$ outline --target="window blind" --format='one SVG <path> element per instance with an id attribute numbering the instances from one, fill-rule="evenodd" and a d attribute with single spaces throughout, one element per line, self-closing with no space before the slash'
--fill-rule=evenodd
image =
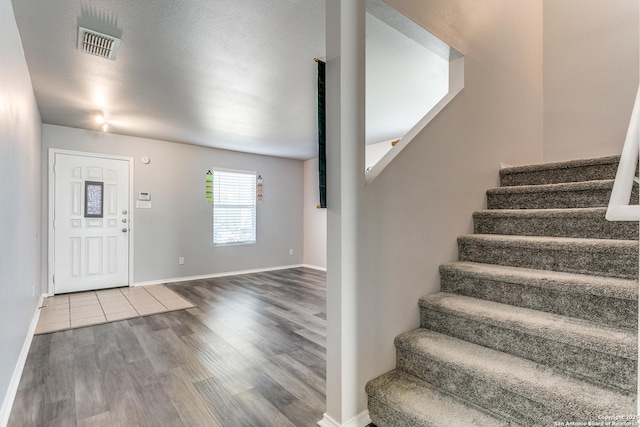
<path id="1" fill-rule="evenodd" d="M 214 169 L 213 174 L 213 243 L 217 245 L 232 244 L 250 244 L 256 242 L 256 173 L 219 170 Z"/>

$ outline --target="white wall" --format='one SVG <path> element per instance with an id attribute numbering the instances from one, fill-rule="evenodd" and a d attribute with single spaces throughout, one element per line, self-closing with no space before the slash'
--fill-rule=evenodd
<path id="1" fill-rule="evenodd" d="M 41 145 L 41 123 L 10 0 L 0 0 L 0 76 L 0 225 L 0 334 L 0 396 L 6 405 L 7 392 L 34 314 L 40 293 L 41 205 L 41 184 L 40 167 Z M 0 411 L 0 424 L 7 413 Z M 10 409 L 3 405 L 2 411 Z"/>
<path id="2" fill-rule="evenodd" d="M 302 264 L 303 257 L 303 161 L 241 153 L 182 144 L 51 125 L 43 125 L 44 167 L 47 171 L 47 149 L 54 148 L 134 157 L 134 193 L 151 192 L 152 209 L 134 209 L 134 279 L 136 283 L 186 277 Z M 264 200 L 257 205 L 257 242 L 253 245 L 213 247 L 212 242 L 212 205 L 205 201 L 205 172 L 214 167 L 254 171 L 262 175 L 264 182 Z M 146 166 L 139 160 L 143 156 L 148 156 L 152 161 Z M 186 264 L 178 265 L 178 259 L 183 255 Z M 291 248 L 295 255 L 288 255 Z"/>
<path id="3" fill-rule="evenodd" d="M 446 95 L 448 89 L 449 69 L 448 61 L 416 41 L 368 13 L 366 19 L 366 101 L 366 145 L 402 138 L 430 110 Z"/>
<path id="4" fill-rule="evenodd" d="M 638 84 L 639 39 L 638 0 L 544 0 L 544 161 L 558 161 L 620 154 L 626 133 Z"/>
<path id="5" fill-rule="evenodd" d="M 304 161 L 304 244 L 303 263 L 306 265 L 326 269 L 327 261 L 327 224 L 326 209 L 320 209 L 316 207 L 319 205 L 319 189 L 318 158 Z"/>
<path id="6" fill-rule="evenodd" d="M 365 150 L 365 169 L 367 170 L 375 165 L 393 148 L 392 141 L 385 141 L 366 145 Z"/>
<path id="7" fill-rule="evenodd" d="M 390 4 L 465 55 L 465 88 L 394 160 L 364 191 L 360 211 L 359 274 L 357 306 L 353 308 L 358 330 L 357 352 L 359 362 L 356 376 L 361 391 L 366 381 L 395 367 L 394 337 L 399 333 L 418 327 L 418 300 L 421 295 L 440 291 L 438 268 L 441 263 L 457 259 L 456 236 L 472 231 L 472 211 L 485 207 L 485 190 L 497 184 L 499 163 L 523 164 L 542 161 L 542 2 L 535 0 L 428 0 L 417 2 L 409 0 L 389 0 Z M 362 411 L 367 407 L 363 390 L 359 396 L 358 406 Z"/>

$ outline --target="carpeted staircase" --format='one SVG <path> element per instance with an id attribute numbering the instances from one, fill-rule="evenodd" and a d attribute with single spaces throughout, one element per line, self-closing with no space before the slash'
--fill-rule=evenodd
<path id="1" fill-rule="evenodd" d="M 396 337 L 397 368 L 367 383 L 370 417 L 377 427 L 449 426 L 527 426 L 604 425 L 616 416 L 635 416 L 637 381 L 638 264 L 638 222 L 606 222 L 605 213 L 619 157 L 509 168 L 500 170 L 501 187 L 487 191 L 487 209 L 474 214 L 475 234 L 458 238 L 459 260 L 440 267 L 442 292 L 420 298 L 420 328 Z M 637 186 L 632 197 L 632 203 L 638 203 Z"/>

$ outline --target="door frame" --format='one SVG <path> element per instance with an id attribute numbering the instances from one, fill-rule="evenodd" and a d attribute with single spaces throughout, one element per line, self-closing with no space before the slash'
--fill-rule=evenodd
<path id="1" fill-rule="evenodd" d="M 47 220 L 48 232 L 48 259 L 47 282 L 47 296 L 53 296 L 55 292 L 54 277 L 55 234 L 53 224 L 53 220 L 55 212 L 55 191 L 54 168 L 55 154 L 61 154 L 99 158 L 111 160 L 119 160 L 128 162 L 129 172 L 129 228 L 130 229 L 128 251 L 129 251 L 128 286 L 133 286 L 134 260 L 134 233 L 130 231 L 135 231 L 134 224 L 135 209 L 134 200 L 134 161 L 133 157 L 122 156 L 99 153 L 85 152 L 53 148 L 48 148 L 48 216 Z"/>

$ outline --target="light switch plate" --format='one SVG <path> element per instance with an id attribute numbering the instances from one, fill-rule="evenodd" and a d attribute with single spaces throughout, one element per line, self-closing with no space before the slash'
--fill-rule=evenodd
<path id="1" fill-rule="evenodd" d="M 141 209 L 150 209 L 151 207 L 151 201 L 142 201 L 138 200 L 137 202 L 136 200 L 136 208 Z"/>

